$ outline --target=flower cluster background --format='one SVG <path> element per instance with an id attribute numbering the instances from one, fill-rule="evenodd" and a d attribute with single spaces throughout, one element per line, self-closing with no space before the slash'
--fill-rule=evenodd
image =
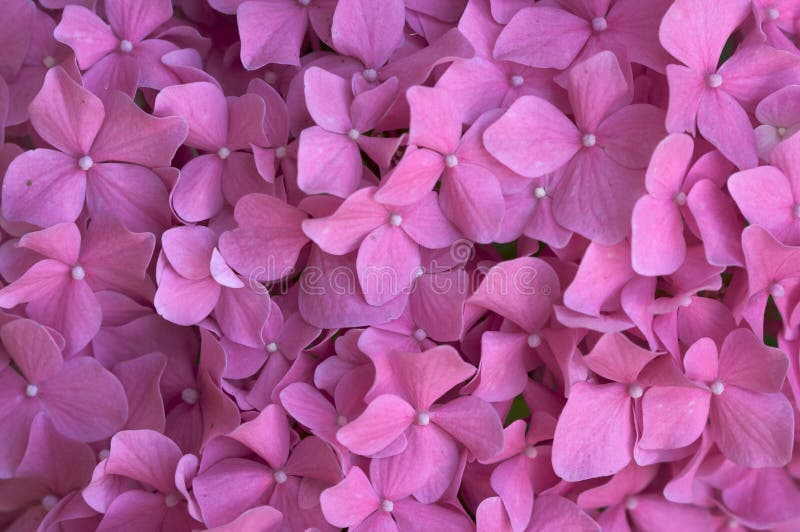
<path id="1" fill-rule="evenodd" d="M 800 0 L 1 0 L 0 22 L 0 529 L 16 532 L 350 531 L 611 532 L 800 531 L 800 455 L 796 441 L 800 367 Z"/>

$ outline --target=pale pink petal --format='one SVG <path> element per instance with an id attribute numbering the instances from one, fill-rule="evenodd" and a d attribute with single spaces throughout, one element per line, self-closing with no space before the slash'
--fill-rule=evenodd
<path id="1" fill-rule="evenodd" d="M 406 94 L 411 110 L 411 116 L 409 130 L 409 143 L 415 145 L 432 149 L 446 156 L 454 153 L 461 135 L 461 123 L 451 98 L 446 92 L 440 89 L 424 87 L 411 87 Z"/>
<path id="2" fill-rule="evenodd" d="M 737 328 L 728 335 L 721 348 L 719 362 L 719 377 L 723 383 L 729 383 L 753 391 L 765 393 L 776 393 L 780 391 L 785 380 L 789 364 L 787 356 L 782 350 L 764 345 L 749 329 Z"/>
<path id="3" fill-rule="evenodd" d="M 420 266 L 419 246 L 399 227 L 384 224 L 367 235 L 361 245 L 357 257 L 356 264 L 359 282 L 367 304 L 379 306 L 408 291 L 414 280 Z"/>
<path id="4" fill-rule="evenodd" d="M 755 167 L 758 163 L 755 138 L 750 120 L 745 111 L 738 102 L 722 90 L 708 90 L 703 95 L 698 109 L 697 122 L 699 132 L 724 155 L 742 170 Z"/>
<path id="5" fill-rule="evenodd" d="M 380 452 L 401 435 L 412 422 L 414 415 L 414 409 L 406 402 L 398 397 L 391 395 L 382 395 L 373 399 L 362 414 L 357 418 L 340 429 L 337 433 L 337 439 L 340 443 L 353 452 L 363 455 L 370 455 Z"/>
<path id="6" fill-rule="evenodd" d="M 440 192 L 440 200 L 442 211 L 460 230 L 465 236 L 479 243 L 488 243 L 495 239 L 500 228 L 505 204 L 500 186 L 494 175 L 488 170 L 480 166 L 466 163 L 460 163 L 446 172 Z"/>
<path id="7" fill-rule="evenodd" d="M 350 117 L 350 107 L 352 103 L 352 94 L 349 82 L 343 78 L 318 67 L 311 67 L 305 72 L 304 79 L 305 98 L 309 113 L 316 124 L 328 132 L 345 134 L 353 127 Z"/>
<path id="8" fill-rule="evenodd" d="M 494 409 L 488 402 L 473 396 L 465 396 L 451 401 L 442 406 L 432 409 L 430 419 L 467 448 L 479 460 L 487 460 L 502 450 L 503 442 L 502 422 Z"/>
<path id="9" fill-rule="evenodd" d="M 301 4 L 292 2 L 243 2 L 237 10 L 237 19 L 241 41 L 241 60 L 245 68 L 253 70 L 261 67 L 268 63 L 299 65 L 299 51 L 306 32 L 308 21 L 306 10 Z"/>
<path id="10" fill-rule="evenodd" d="M 568 89 L 570 102 L 575 115 L 576 122 L 585 133 L 596 133 L 603 119 L 629 102 L 629 91 L 627 82 L 614 53 L 609 51 L 603 51 L 576 65 L 569 71 L 568 80 Z"/>
<path id="11" fill-rule="evenodd" d="M 228 106 L 224 95 L 219 87 L 211 83 L 205 82 L 198 82 L 181 85 L 174 85 L 165 88 L 158 93 L 154 106 L 154 114 L 161 117 L 174 116 L 182 117 L 188 123 L 188 135 L 185 141 L 190 146 L 209 151 L 216 151 L 226 144 L 228 129 Z"/>
<path id="12" fill-rule="evenodd" d="M 698 387 L 656 386 L 645 391 L 642 401 L 643 423 L 642 434 L 638 444 L 645 449 L 676 449 L 689 445 L 699 438 L 707 424 L 711 395 L 708 390 Z"/>
<path id="13" fill-rule="evenodd" d="M 692 138 L 684 134 L 670 134 L 655 147 L 645 177 L 647 191 L 654 197 L 666 199 L 673 199 L 681 190 L 681 186 L 691 163 L 694 146 Z"/>
<path id="14" fill-rule="evenodd" d="M 334 46 L 339 53 L 357 58 L 368 68 L 376 69 L 382 66 L 402 43 L 405 20 L 405 6 L 401 0 L 390 0 L 378 4 L 364 0 L 344 0 L 338 3 L 333 17 L 331 33 Z"/>
<path id="15" fill-rule="evenodd" d="M 164 494 L 170 494 L 175 488 L 174 475 L 181 453 L 176 444 L 162 434 L 149 430 L 140 430 L 136 431 L 123 431 L 117 434 L 112 438 L 109 457 L 106 463 L 106 473 L 121 475 L 147 484 L 154 487 Z"/>
<path id="16" fill-rule="evenodd" d="M 389 215 L 385 208 L 374 200 L 374 188 L 364 188 L 350 195 L 331 216 L 303 221 L 302 226 L 303 232 L 325 252 L 336 255 L 343 255 L 357 249 L 363 238 L 377 227 L 386 223 Z"/>
<path id="17" fill-rule="evenodd" d="M 180 176 L 172 194 L 172 201 L 176 214 L 185 220 L 190 222 L 208 219 L 218 213 L 225 203 L 222 193 L 222 176 L 225 165 L 224 161 L 215 155 L 202 155 L 191 160 L 182 168 Z"/>
<path id="18" fill-rule="evenodd" d="M 417 149 L 405 155 L 386 177 L 382 182 L 380 187 L 375 194 L 375 199 L 383 203 L 398 205 L 405 205 L 418 201 L 431 191 L 445 168 L 444 158 L 439 154 L 429 149 Z"/>
<path id="19" fill-rule="evenodd" d="M 633 210 L 631 224 L 631 249 L 633 269 L 639 274 L 648 276 L 667 275 L 676 271 L 683 262 L 686 254 L 686 245 L 683 233 L 683 222 L 679 207 L 672 199 L 663 199 L 645 195 L 638 200 Z"/>
<path id="20" fill-rule="evenodd" d="M 326 519 L 336 527 L 353 527 L 361 523 L 371 514 L 379 509 L 380 501 L 373 489 L 369 480 L 360 468 L 354 466 L 340 483 L 323 491 L 320 497 L 320 504 Z"/>
<path id="21" fill-rule="evenodd" d="M 684 66 L 671 64 L 666 66 L 666 72 L 669 85 L 669 102 L 666 119 L 666 129 L 671 133 L 681 133 L 686 132 L 694 134 L 696 129 L 696 119 L 700 102 L 707 88 L 704 79 L 694 71 Z"/>
<path id="22" fill-rule="evenodd" d="M 300 136 L 298 152 L 298 169 L 297 186 L 307 194 L 329 193 L 341 197 L 346 197 L 357 189 L 362 177 L 362 164 L 361 155 L 358 145 L 353 139 L 346 135 L 328 131 L 320 127 L 313 126 L 304 130 Z"/>
<path id="23" fill-rule="evenodd" d="M 140 41 L 152 32 L 160 25 L 168 20 L 173 14 L 171 2 L 164 0 L 144 0 L 140 2 L 131 2 L 124 0 L 106 0 L 105 5 L 106 15 L 111 25 L 120 37 L 135 42 Z"/>
<path id="24" fill-rule="evenodd" d="M 66 44 L 72 48 L 82 69 L 88 69 L 104 56 L 117 49 L 119 45 L 119 40 L 99 16 L 83 6 L 69 5 L 63 9 L 61 21 L 54 31 L 54 36 L 57 40 Z"/>

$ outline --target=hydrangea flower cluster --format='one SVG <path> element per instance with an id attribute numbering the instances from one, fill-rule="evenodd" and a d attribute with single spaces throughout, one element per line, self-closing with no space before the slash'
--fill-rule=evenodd
<path id="1" fill-rule="evenodd" d="M 800 530 L 800 450 L 796 441 L 800 370 L 800 0 L 3 0 L 0 29 L 1 210 L 0 289 L 0 527 L 14 531 L 439 531 L 522 532 Z"/>

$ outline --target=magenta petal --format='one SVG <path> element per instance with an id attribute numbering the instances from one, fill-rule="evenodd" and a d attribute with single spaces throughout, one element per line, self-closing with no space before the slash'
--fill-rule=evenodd
<path id="1" fill-rule="evenodd" d="M 206 523 L 210 526 L 218 526 L 229 522 L 248 509 L 262 503 L 274 487 L 274 480 L 268 467 L 254 461 L 237 458 L 230 458 L 221 461 L 203 471 L 193 481 L 193 491 Z"/>
<path id="2" fill-rule="evenodd" d="M 546 494 L 537 498 L 537 502 L 532 515 L 528 530 L 530 532 L 546 532 L 550 530 L 568 530 L 578 532 L 600 532 L 601 528 L 588 514 L 583 511 L 573 502 L 563 497 L 553 494 Z"/>
<path id="3" fill-rule="evenodd" d="M 237 19 L 241 41 L 241 62 L 247 69 L 257 69 L 268 63 L 299 65 L 299 52 L 307 27 L 308 18 L 306 10 L 301 4 L 289 2 L 243 2 L 237 10 Z"/>
<path id="4" fill-rule="evenodd" d="M 106 472 L 131 478 L 147 484 L 166 494 L 171 493 L 175 488 L 174 473 L 181 455 L 177 445 L 162 434 L 147 429 L 137 431 L 123 431 L 114 436 L 111 442 L 110 455 L 106 464 Z"/>
<path id="5" fill-rule="evenodd" d="M 50 149 L 38 149 L 24 152 L 13 160 L 7 171 L 2 187 L 3 213 L 8 220 L 25 221 L 46 227 L 61 222 L 70 222 L 75 220 L 82 210 L 86 189 L 86 173 L 78 167 L 74 157 Z"/>
<path id="6" fill-rule="evenodd" d="M 528 177 L 538 177 L 554 171 L 570 160 L 581 147 L 581 136 L 575 125 L 550 103 L 535 96 L 525 96 L 520 98 L 493 124 L 486 129 L 483 139 L 486 149 L 501 162 L 516 172 Z"/>
<path id="7" fill-rule="evenodd" d="M 406 95 L 411 111 L 411 116 L 409 130 L 409 143 L 422 147 L 430 148 L 444 155 L 448 155 L 454 153 L 461 135 L 461 125 L 457 112 L 449 95 L 441 89 L 422 87 L 413 87 L 408 90 Z"/>
<path id="8" fill-rule="evenodd" d="M 163 0 L 146 0 L 134 3 L 123 0 L 106 0 L 106 15 L 111 25 L 120 37 L 135 42 L 143 39 L 171 17 L 173 13 L 169 1 Z"/>
<path id="9" fill-rule="evenodd" d="M 351 451 L 363 455 L 371 455 L 383 450 L 393 441 L 404 432 L 412 422 L 415 410 L 406 402 L 398 397 L 391 395 L 382 395 L 373 399 L 362 414 L 357 418 L 340 429 L 337 433 L 337 440 Z"/>
<path id="10" fill-rule="evenodd" d="M 62 368 L 63 362 L 60 350 L 46 329 L 32 320 L 20 319 L 11 322 L 0 328 L 0 338 L 8 353 L 19 369 L 20 373 L 31 383 L 40 383 L 58 374 Z"/>
<path id="11" fill-rule="evenodd" d="M 631 248 L 633 269 L 641 275 L 653 276 L 670 274 L 676 271 L 683 262 L 686 254 L 686 245 L 683 235 L 683 221 L 678 205 L 671 199 L 661 199 L 645 194 L 634 206 L 631 223 Z"/>
<path id="12" fill-rule="evenodd" d="M 88 69 L 103 57 L 119 47 L 119 42 L 117 38 L 99 16 L 83 6 L 75 5 L 69 5 L 64 8 L 60 24 L 55 28 L 54 36 L 57 40 L 66 44 L 72 48 L 82 69 Z M 92 38 L 87 38 L 88 34 Z"/>
<path id="13" fill-rule="evenodd" d="M 413 529 L 416 524 L 423 522 L 432 529 L 443 531 L 452 531 L 467 530 L 472 528 L 473 524 L 469 517 L 462 511 L 456 510 L 448 506 L 437 504 L 424 504 L 411 498 L 405 498 L 397 502 L 393 514 L 396 520 L 398 529 L 403 530 Z"/>
<path id="14" fill-rule="evenodd" d="M 755 167 L 758 163 L 755 138 L 751 124 L 746 112 L 737 101 L 722 90 L 707 90 L 700 101 L 697 119 L 698 131 L 724 155 L 742 170 Z"/>
<path id="15" fill-rule="evenodd" d="M 453 400 L 441 406 L 435 407 L 431 413 L 431 420 L 465 446 L 479 460 L 487 460 L 502 450 L 503 442 L 502 423 L 494 408 L 487 402 L 477 397 L 465 396 Z"/>
<path id="16" fill-rule="evenodd" d="M 218 213 L 225 203 L 222 193 L 222 176 L 225 164 L 217 155 L 202 155 L 191 160 L 182 168 L 181 173 L 172 195 L 172 200 L 175 211 L 180 217 L 187 221 L 199 221 L 207 219 Z"/>
<path id="17" fill-rule="evenodd" d="M 220 296 L 221 286 L 211 277 L 195 281 L 185 279 L 179 275 L 170 267 L 165 267 L 159 280 L 159 287 L 155 294 L 154 305 L 157 312 L 167 320 L 180 325 L 191 325 L 199 323 L 214 309 Z"/>
<path id="18" fill-rule="evenodd" d="M 387 176 L 375 194 L 375 200 L 388 204 L 403 205 L 413 203 L 431 191 L 445 168 L 444 158 L 439 154 L 429 149 L 419 149 L 410 152 L 402 158 Z"/>
<path id="19" fill-rule="evenodd" d="M 165 88 L 158 93 L 154 106 L 154 115 L 162 117 L 177 116 L 183 118 L 188 125 L 188 134 L 185 144 L 208 151 L 216 151 L 225 145 L 227 139 L 229 114 L 226 99 L 220 88 L 212 83 L 204 82 L 197 82 L 181 85 L 174 85 Z"/>
<path id="20" fill-rule="evenodd" d="M 87 357 L 76 357 L 66 362 L 58 375 L 42 384 L 41 389 L 41 396 L 49 416 L 57 430 L 66 436 L 79 441 L 94 441 L 107 438 L 123 426 L 128 416 L 128 404 L 123 387 L 117 379 L 94 359 Z"/>
<path id="21" fill-rule="evenodd" d="M 336 485 L 323 491 L 320 497 L 320 503 L 324 515 L 329 522 L 338 527 L 352 527 L 361 523 L 371 514 L 379 509 L 380 501 L 365 474 L 357 467 L 353 467 L 342 481 Z"/>
<path id="22" fill-rule="evenodd" d="M 356 262 L 359 283 L 368 305 L 380 306 L 406 292 L 412 285 L 420 266 L 419 246 L 399 227 L 384 224 L 367 235 L 360 247 Z"/>
<path id="23" fill-rule="evenodd" d="M 500 186 L 494 175 L 489 170 L 477 165 L 462 163 L 446 172 L 440 192 L 440 201 L 442 210 L 464 235 L 478 243 L 488 243 L 495 239 L 499 230 L 505 205 Z"/>
<path id="24" fill-rule="evenodd" d="M 383 65 L 402 41 L 405 21 L 405 7 L 401 0 L 392 0 L 384 2 L 379 5 L 363 0 L 345 0 L 338 4 L 334 14 L 331 32 L 334 45 L 339 53 L 356 57 L 369 68 L 377 68 Z"/>
<path id="25" fill-rule="evenodd" d="M 316 124 L 326 131 L 333 133 L 345 134 L 353 127 L 350 117 L 350 108 L 352 104 L 352 93 L 348 81 L 319 67 L 310 67 L 303 76 L 306 103 L 309 113 Z"/>
<path id="26" fill-rule="evenodd" d="M 728 383 L 757 392 L 770 393 L 779 393 L 784 383 L 789 365 L 789 361 L 786 354 L 781 350 L 765 346 L 749 329 L 737 328 L 727 336 L 720 351 L 719 366 L 719 377 L 724 383 Z"/>
<path id="27" fill-rule="evenodd" d="M 325 252 L 336 255 L 344 255 L 357 249 L 364 237 L 378 227 L 386 223 L 389 214 L 384 207 L 374 200 L 374 189 L 368 188 L 359 190 L 348 197 L 333 214 L 325 218 L 320 218 L 302 221 L 302 231 Z"/>
<path id="28" fill-rule="evenodd" d="M 783 394 L 767 394 L 746 390 L 733 385 L 725 387 L 724 391 L 712 401 L 711 414 L 711 431 L 717 445 L 725 456 L 738 465 L 751 468 L 766 467 L 782 467 L 790 460 L 794 434 L 794 418 L 791 405 Z"/>
<path id="29" fill-rule="evenodd" d="M 570 396 L 558 422 L 554 436 L 553 449 L 553 468 L 560 477 L 572 481 L 582 480 L 614 474 L 624 468 L 631 461 L 634 436 L 631 402 L 631 398 L 626 387 L 619 384 L 594 385 L 583 383 L 575 383 L 572 388 Z"/>
<path id="30" fill-rule="evenodd" d="M 575 116 L 575 120 L 585 133 L 596 133 L 603 119 L 619 109 L 628 102 L 628 85 L 617 58 L 613 52 L 603 51 L 576 65 L 568 73 L 568 87 L 569 97 Z"/>
<path id="31" fill-rule="evenodd" d="M 711 395 L 708 390 L 698 387 L 656 386 L 646 391 L 642 401 L 643 423 L 642 435 L 638 445 L 645 449 L 676 449 L 689 445 L 698 439 L 707 424 Z"/>
<path id="32" fill-rule="evenodd" d="M 534 67 L 564 69 L 574 60 L 591 34 L 591 26 L 584 20 L 564 10 L 554 7 L 537 6 L 520 10 L 508 23 L 498 38 L 494 50 L 494 58 L 502 60 L 513 61 Z"/>

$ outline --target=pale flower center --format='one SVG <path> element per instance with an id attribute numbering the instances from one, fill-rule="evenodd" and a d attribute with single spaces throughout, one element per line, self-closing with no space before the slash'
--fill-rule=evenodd
<path id="1" fill-rule="evenodd" d="M 711 383 L 710 388 L 713 394 L 716 395 L 721 395 L 724 391 L 725 387 L 723 383 L 719 380 L 715 380 L 715 381 Z"/>
<path id="2" fill-rule="evenodd" d="M 348 131 L 347 135 L 350 139 L 355 141 L 356 139 L 357 141 L 360 136 L 360 132 L 356 129 L 352 129 Z"/>
<path id="3" fill-rule="evenodd" d="M 537 457 L 538 456 L 538 452 L 536 448 L 532 445 L 528 445 L 525 450 L 524 453 L 528 458 L 532 459 Z"/>
<path id="4" fill-rule="evenodd" d="M 771 20 L 776 20 L 780 15 L 780 11 L 776 8 L 775 7 L 771 7 L 766 10 L 765 15 L 768 20 L 773 21 Z"/>
<path id="5" fill-rule="evenodd" d="M 173 493 L 169 493 L 171 494 L 166 495 L 164 499 L 164 502 L 167 507 L 174 507 L 179 501 L 177 494 Z"/>
<path id="6" fill-rule="evenodd" d="M 783 297 L 785 294 L 785 288 L 781 284 L 777 282 L 772 282 L 769 287 L 769 292 L 772 296 L 776 298 Z"/>
<path id="7" fill-rule="evenodd" d="M 196 404 L 199 399 L 199 393 L 197 389 L 189 387 L 182 390 L 181 396 L 182 400 L 186 403 L 190 405 Z"/>
<path id="8" fill-rule="evenodd" d="M 510 83 L 513 87 L 517 87 L 521 86 L 524 82 L 524 78 L 520 75 L 512 75 L 510 79 Z"/>
<path id="9" fill-rule="evenodd" d="M 276 482 L 279 484 L 286 482 L 287 478 L 288 478 L 286 474 L 286 473 L 281 470 L 277 470 L 279 471 L 275 471 L 273 475 Z"/>
<path id="10" fill-rule="evenodd" d="M 231 152 L 229 148 L 225 147 L 221 147 L 218 151 L 217 153 L 219 157 L 219 158 L 224 160 L 228 158 L 230 156 Z"/>
<path id="11" fill-rule="evenodd" d="M 71 275 L 72 279 L 77 280 L 83 280 L 85 277 L 85 270 L 80 265 L 76 265 L 72 267 L 71 271 Z"/>
<path id="12" fill-rule="evenodd" d="M 341 427 L 347 424 L 347 419 L 345 416 L 341 415 L 338 415 L 336 419 L 336 424 Z"/>
<path id="13" fill-rule="evenodd" d="M 390 215 L 388 220 L 390 225 L 397 227 L 398 227 L 402 224 L 403 220 L 401 215 L 399 214 L 394 213 Z"/>
<path id="14" fill-rule="evenodd" d="M 588 133 L 584 134 L 582 138 L 582 142 L 583 146 L 588 147 L 592 147 L 596 145 L 596 137 L 594 134 Z"/>
<path id="15" fill-rule="evenodd" d="M 540 346 L 542 342 L 540 335 L 539 335 L 535 333 L 529 335 L 527 339 L 527 343 L 530 348 L 536 348 Z"/>
<path id="16" fill-rule="evenodd" d="M 287 149 L 285 146 L 281 146 L 277 148 L 276 147 L 275 153 L 276 156 L 279 160 L 287 155 Z"/>
<path id="17" fill-rule="evenodd" d="M 626 498 L 625 503 L 625 507 L 629 510 L 634 510 L 638 505 L 638 501 L 635 497 L 631 496 L 630 496 Z"/>
<path id="18" fill-rule="evenodd" d="M 673 198 L 674 202 L 678 205 L 681 206 L 686 205 L 687 201 L 687 197 L 685 193 L 681 191 L 676 194 Z"/>
<path id="19" fill-rule="evenodd" d="M 274 353 L 278 351 L 278 345 L 274 342 L 270 342 L 270 343 L 266 345 L 266 350 L 270 353 Z"/>
<path id="20" fill-rule="evenodd" d="M 430 422 L 430 415 L 428 412 L 422 411 L 417 414 L 416 421 L 416 423 L 421 426 L 425 426 L 429 424 Z"/>
<path id="21" fill-rule="evenodd" d="M 381 510 L 382 510 L 386 512 L 392 512 L 394 508 L 393 502 L 389 500 L 383 500 L 381 503 Z"/>
<path id="22" fill-rule="evenodd" d="M 272 71 L 266 71 L 263 76 L 264 81 L 271 85 L 276 83 L 278 81 L 278 77 L 276 73 Z"/>
<path id="23" fill-rule="evenodd" d="M 131 52 L 133 48 L 133 44 L 131 41 L 127 40 L 122 40 L 120 43 L 119 48 L 121 52 L 125 53 L 129 53 Z"/>
<path id="24" fill-rule="evenodd" d="M 413 336 L 418 342 L 420 342 L 426 339 L 427 335 L 426 331 L 420 328 L 419 328 L 414 331 Z"/>
<path id="25" fill-rule="evenodd" d="M 792 212 L 794 216 L 795 217 L 800 218 L 800 203 L 793 205 Z"/>
<path id="26" fill-rule="evenodd" d="M 25 395 L 30 398 L 36 397 L 38 395 L 39 389 L 37 385 L 33 384 L 28 384 L 25 389 Z"/>
<path id="27" fill-rule="evenodd" d="M 787 128 L 785 127 L 778 127 L 776 131 L 779 137 L 783 137 L 785 136 L 787 132 Z"/>
<path id="28" fill-rule="evenodd" d="M 42 63 L 46 68 L 50 68 L 54 66 L 56 63 L 55 57 L 47 55 L 49 56 L 44 57 L 42 61 Z"/>
<path id="29" fill-rule="evenodd" d="M 596 32 L 601 32 L 606 30 L 608 26 L 605 18 L 601 17 L 597 17 L 592 20 L 591 25 L 592 23 L 592 29 Z"/>
<path id="30" fill-rule="evenodd" d="M 56 495 L 50 494 L 42 498 L 41 504 L 45 511 L 49 511 L 57 504 L 60 499 Z"/>
<path id="31" fill-rule="evenodd" d="M 445 157 L 445 163 L 448 168 L 452 168 L 458 165 L 458 159 L 456 155 L 454 154 L 450 154 Z"/>
<path id="32" fill-rule="evenodd" d="M 83 155 L 78 161 L 78 165 L 82 170 L 87 171 L 94 165 L 92 158 L 88 155 Z"/>
<path id="33" fill-rule="evenodd" d="M 371 68 L 366 68 L 368 69 L 363 70 L 362 75 L 364 79 L 370 82 L 373 82 L 377 80 L 378 76 L 378 74 L 376 70 Z"/>
<path id="34" fill-rule="evenodd" d="M 642 397 L 644 391 L 642 386 L 638 383 L 632 383 L 628 388 L 629 395 L 634 399 Z"/>
<path id="35" fill-rule="evenodd" d="M 534 195 L 537 199 L 541 199 L 545 197 L 546 197 L 547 193 L 545 188 L 540 186 L 541 187 L 536 187 L 534 190 Z"/>
<path id="36" fill-rule="evenodd" d="M 723 83 L 723 79 L 721 75 L 715 73 L 707 76 L 706 81 L 707 85 L 711 88 L 715 88 L 719 87 Z"/>

